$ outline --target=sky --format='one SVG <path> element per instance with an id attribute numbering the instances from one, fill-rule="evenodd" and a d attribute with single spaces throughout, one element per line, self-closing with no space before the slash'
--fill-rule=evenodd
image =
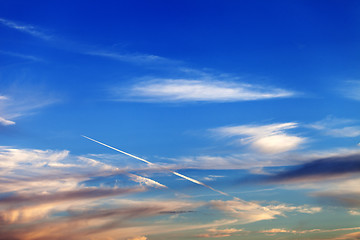
<path id="1" fill-rule="evenodd" d="M 87 239 L 131 240 L 200 239 L 322 239 L 327 240 L 360 239 L 360 110 L 360 2 L 355 0 L 237 1 L 200 0 L 186 1 L 140 0 L 130 1 L 6 0 L 0 2 L 0 240 Z"/>

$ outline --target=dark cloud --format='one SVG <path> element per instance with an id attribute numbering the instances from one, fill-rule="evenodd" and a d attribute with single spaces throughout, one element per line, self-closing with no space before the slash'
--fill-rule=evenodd
<path id="1" fill-rule="evenodd" d="M 360 154 L 353 154 L 355 155 L 338 156 L 314 160 L 294 167 L 288 170 L 282 171 L 270 176 L 265 176 L 260 178 L 255 178 L 247 182 L 286 182 L 308 180 L 318 180 L 335 177 L 360 172 Z"/>

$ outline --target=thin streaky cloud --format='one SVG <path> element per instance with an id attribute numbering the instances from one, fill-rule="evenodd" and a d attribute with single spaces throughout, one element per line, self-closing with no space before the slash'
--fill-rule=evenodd
<path id="1" fill-rule="evenodd" d="M 79 157 L 79 158 L 92 166 L 96 166 L 100 167 L 105 170 L 109 170 L 113 171 L 114 174 L 123 174 L 127 176 L 133 181 L 138 183 L 141 185 L 145 185 L 150 187 L 161 188 L 166 188 L 168 187 L 152 179 L 134 174 L 130 173 L 108 164 L 103 163 L 93 159 L 83 157 Z"/>
<path id="2" fill-rule="evenodd" d="M 117 100 L 122 100 L 146 102 L 229 102 L 248 101 L 269 99 L 278 98 L 293 97 L 296 93 L 286 90 L 272 87 L 226 81 L 201 80 L 187 79 L 155 79 L 147 81 L 141 82 L 127 88 L 116 88 L 112 89 L 116 96 Z"/>
<path id="3" fill-rule="evenodd" d="M 244 229 L 239 229 L 231 228 L 223 229 L 211 228 L 207 230 L 207 233 L 197 235 L 197 237 L 206 238 L 214 238 L 225 237 L 234 236 L 234 233 L 237 237 L 239 233 L 249 235 L 247 234 L 254 233 L 275 234 L 282 234 L 286 233 L 291 234 L 299 234 L 324 233 L 328 233 L 346 231 L 351 231 L 360 230 L 360 227 L 352 227 L 348 228 L 328 229 L 314 229 L 298 230 L 282 228 L 275 228 L 264 230 L 255 231 L 251 231 Z"/>
<path id="4" fill-rule="evenodd" d="M 201 185 L 211 190 L 221 194 L 229 197 L 230 195 L 224 192 L 220 191 L 197 180 L 184 175 L 174 171 L 163 168 L 166 170 L 170 172 L 175 175 L 192 182 L 196 184 Z M 114 150 L 129 156 L 133 158 L 137 159 L 148 164 L 149 165 L 157 165 L 144 159 L 131 154 L 118 149 L 101 142 L 86 136 L 82 135 L 83 137 L 88 139 L 99 144 Z M 234 199 L 236 199 L 240 201 L 240 199 L 236 198 Z"/>
<path id="5" fill-rule="evenodd" d="M 342 87 L 340 87 L 340 93 L 345 97 L 354 100 L 360 101 L 360 80 L 349 80 L 343 82 Z"/>
<path id="6" fill-rule="evenodd" d="M 52 36 L 48 35 L 41 31 L 37 28 L 31 25 L 25 24 L 20 23 L 9 20 L 2 18 L 0 18 L 0 23 L 5 26 L 18 31 L 28 34 L 32 36 L 46 40 L 48 40 L 52 38 Z"/>
<path id="7" fill-rule="evenodd" d="M 219 200 L 212 200 L 209 204 L 210 207 L 221 211 L 239 219 L 243 223 L 248 223 L 266 220 L 274 219 L 278 216 L 284 216 L 286 212 L 298 212 L 306 214 L 314 214 L 319 212 L 322 210 L 320 207 L 298 206 L 294 206 L 283 204 L 274 205 L 274 204 L 263 206 L 254 201 L 253 202 L 249 202 L 234 200 L 225 201 Z"/>
<path id="8" fill-rule="evenodd" d="M 138 53 L 124 54 L 119 53 L 115 52 L 103 51 L 85 51 L 84 54 L 94 56 L 102 57 L 112 59 L 118 61 L 127 62 L 135 64 L 167 64 L 176 63 L 176 61 L 163 57 L 155 55 Z"/>
<path id="9" fill-rule="evenodd" d="M 3 51 L 0 50 L 0 54 L 6 55 L 19 58 L 27 60 L 38 61 L 43 61 L 42 59 L 31 55 L 27 55 L 13 52 Z"/>
<path id="10" fill-rule="evenodd" d="M 31 86 L 23 87 L 25 86 L 18 86 L 15 84 L 2 90 L 5 95 L 0 96 L 0 117 L 6 120 L 0 121 L 3 124 L 12 125 L 11 121 L 12 122 L 16 122 L 14 120 L 25 115 L 29 115 L 34 113 L 39 109 L 43 108 L 49 105 L 51 105 L 60 101 L 60 99 L 52 94 L 44 90 L 37 87 Z"/>
<path id="11" fill-rule="evenodd" d="M 4 126 L 15 125 L 15 122 L 10 120 L 8 120 L 2 117 L 0 117 L 0 124 Z"/>
<path id="12" fill-rule="evenodd" d="M 351 119 L 337 118 L 332 116 L 328 116 L 324 119 L 305 126 L 319 131 L 326 135 L 334 137 L 356 137 L 360 136 L 360 126 L 353 124 L 357 122 L 356 121 Z"/>

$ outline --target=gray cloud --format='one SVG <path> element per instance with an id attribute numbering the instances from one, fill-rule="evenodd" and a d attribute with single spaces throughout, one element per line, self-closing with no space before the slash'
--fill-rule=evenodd
<path id="1" fill-rule="evenodd" d="M 292 167 L 290 170 L 286 170 L 282 171 L 270 176 L 260 177 L 260 181 L 267 182 L 279 182 L 300 181 L 304 180 L 308 181 L 311 179 L 324 179 L 342 175 L 355 173 L 360 172 L 360 154 L 355 154 L 351 155 L 341 155 L 310 161 L 303 164 Z"/>

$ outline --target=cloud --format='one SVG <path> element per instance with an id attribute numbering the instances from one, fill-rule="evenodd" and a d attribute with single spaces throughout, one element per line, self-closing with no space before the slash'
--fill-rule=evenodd
<path id="1" fill-rule="evenodd" d="M 244 101 L 268 99 L 277 98 L 290 97 L 294 95 L 294 93 L 286 90 L 276 88 L 247 84 L 224 81 L 193 80 L 189 79 L 155 79 L 153 80 L 141 82 L 126 89 L 121 88 L 113 89 L 117 97 L 122 96 L 117 100 L 126 100 L 148 102 L 229 102 Z M 126 97 L 122 97 L 124 93 Z"/>
<path id="2" fill-rule="evenodd" d="M 233 236 L 231 235 L 235 233 L 243 232 L 243 229 L 237 229 L 233 228 L 223 229 L 212 228 L 207 230 L 208 233 L 204 234 L 200 234 L 196 236 L 198 237 L 201 238 L 217 238 Z"/>
<path id="3" fill-rule="evenodd" d="M 359 240 L 360 238 L 360 232 L 356 232 L 347 234 L 331 239 L 332 240 Z"/>
<path id="4" fill-rule="evenodd" d="M 205 228 L 216 229 L 208 232 L 208 234 L 219 235 L 231 234 L 229 229 L 220 230 L 216 228 L 227 224 L 252 222 L 274 218 L 287 212 L 293 212 L 314 213 L 316 209 L 306 206 L 293 206 L 281 204 L 263 206 L 255 202 L 249 202 L 238 199 L 230 201 L 216 201 L 206 202 L 177 199 L 151 199 L 147 198 L 140 200 L 124 199 L 125 194 L 130 197 L 134 194 L 148 190 L 145 186 L 153 185 L 155 183 L 147 184 L 151 179 L 142 179 L 141 184 L 137 181 L 129 186 L 124 184 L 119 187 L 114 178 L 111 184 L 100 180 L 111 176 L 129 176 L 129 173 L 124 170 L 88 157 L 71 155 L 69 151 L 59 151 L 0 147 L 0 194 L 0 220 L 3 227 L 0 230 L 0 235 L 5 239 L 28 239 L 34 236 L 38 239 L 88 239 L 90 235 L 94 240 L 107 238 L 124 239 L 180 231 L 186 231 Z M 180 223 L 170 217 L 173 215 L 184 214 L 192 214 L 198 209 L 210 209 L 218 209 L 235 220 L 219 221 L 203 224 Z M 158 218 L 166 218 L 166 221 L 161 222 Z M 138 221 L 148 217 L 149 221 Z M 132 176 L 138 180 L 140 176 Z"/>
<path id="5" fill-rule="evenodd" d="M 140 236 L 136 237 L 128 238 L 128 240 L 145 240 L 149 239 L 145 236 Z"/>
<path id="6" fill-rule="evenodd" d="M 320 121 L 307 125 L 309 127 L 320 131 L 329 136 L 338 137 L 355 137 L 360 136 L 360 126 L 355 125 L 351 126 L 348 124 L 352 124 L 356 121 L 350 119 L 336 118 L 332 116 L 327 116 L 326 118 Z"/>
<path id="7" fill-rule="evenodd" d="M 360 208 L 360 192 L 358 191 L 352 191 L 346 190 L 348 191 L 336 191 L 320 192 L 312 193 L 311 196 L 315 197 L 322 201 L 324 201 L 328 203 L 342 206 L 350 208 Z M 356 215 L 357 212 L 353 210 L 349 210 L 351 215 Z"/>
<path id="8" fill-rule="evenodd" d="M 360 228 L 360 227 L 354 227 L 352 228 L 347 228 L 329 229 L 317 229 L 299 230 L 294 230 L 281 228 L 277 228 L 266 230 L 257 231 L 260 233 L 289 233 L 298 234 L 317 233 L 325 233 L 341 231 L 348 231 L 359 230 Z"/>
<path id="9" fill-rule="evenodd" d="M 51 36 L 46 34 L 42 31 L 35 27 L 31 25 L 23 24 L 12 21 L 6 19 L 0 18 L 0 23 L 4 25 L 5 26 L 18 31 L 28 34 L 32 36 L 46 40 L 52 39 L 51 38 Z"/>
<path id="10" fill-rule="evenodd" d="M 207 233 L 197 235 L 197 237 L 210 238 L 225 237 L 234 236 L 238 236 L 239 234 L 243 234 L 247 236 L 252 236 L 255 234 L 264 234 L 268 236 L 275 236 L 278 234 L 291 234 L 300 235 L 305 234 L 308 236 L 302 236 L 302 238 L 308 239 L 311 235 L 313 233 L 318 235 L 319 233 L 324 234 L 321 236 L 325 237 L 327 233 L 332 233 L 344 231 L 350 231 L 359 230 L 360 227 L 354 227 L 350 228 L 346 228 L 324 229 L 308 229 L 304 230 L 296 229 L 275 228 L 264 230 L 250 230 L 230 228 L 228 229 L 220 229 L 212 228 L 207 230 Z M 332 240 L 339 239 L 354 239 L 352 238 L 345 238 L 345 237 L 357 236 L 358 232 L 342 235 L 338 237 L 332 238 Z"/>
<path id="11" fill-rule="evenodd" d="M 15 124 L 15 122 L 10 120 L 5 119 L 1 117 L 0 118 L 0 124 L 4 126 L 13 125 Z"/>
<path id="12" fill-rule="evenodd" d="M 271 176 L 264 177 L 263 181 L 280 182 L 295 182 L 300 181 L 319 180 L 332 178 L 338 176 L 360 172 L 360 154 L 354 154 L 352 155 L 342 155 L 334 156 L 326 158 L 313 160 L 297 166 L 287 170 L 282 171 Z"/>
<path id="13" fill-rule="evenodd" d="M 340 86 L 340 91 L 344 97 L 355 100 L 359 101 L 360 99 L 360 81 L 358 80 L 350 80 L 346 81 L 343 81 L 343 84 L 341 88 Z"/>
<path id="14" fill-rule="evenodd" d="M 278 216 L 284 216 L 284 212 L 298 212 L 310 214 L 316 213 L 321 211 L 321 208 L 317 207 L 299 206 L 292 206 L 284 204 L 272 205 L 263 206 L 255 202 L 248 202 L 240 200 L 234 200 L 226 201 L 218 200 L 214 200 L 210 202 L 210 206 L 214 208 L 229 214 L 234 217 L 238 218 L 240 222 L 245 223 L 257 222 L 257 221 L 274 219 Z"/>
<path id="15" fill-rule="evenodd" d="M 222 137 L 231 138 L 231 137 L 236 139 L 235 141 L 242 144 L 250 144 L 251 147 L 263 153 L 271 154 L 275 154 L 284 152 L 296 149 L 299 145 L 305 142 L 305 138 L 292 135 L 285 133 L 286 130 L 293 129 L 297 127 L 297 123 L 291 122 L 287 123 L 279 123 L 267 125 L 244 125 L 228 127 L 222 127 L 211 130 Z M 248 136 L 245 138 L 239 138 L 242 136 Z"/>
<path id="16" fill-rule="evenodd" d="M 163 65 L 172 64 L 176 62 L 173 60 L 167 59 L 167 58 L 154 55 L 146 54 L 135 53 L 129 54 L 122 54 L 114 52 L 104 51 L 89 51 L 84 53 L 84 54 L 94 56 L 102 57 L 111 59 L 119 61 L 126 62 L 134 64 L 158 64 Z"/>
<path id="17" fill-rule="evenodd" d="M 358 216 L 360 216 L 360 212 L 355 210 L 350 210 L 347 212 L 351 215 Z"/>
<path id="18" fill-rule="evenodd" d="M 136 175 L 135 174 L 131 174 L 129 173 L 128 175 L 132 180 L 141 184 L 143 184 L 147 186 L 159 188 L 167 188 L 166 186 L 151 179 Z"/>
<path id="19" fill-rule="evenodd" d="M 55 97 L 48 93 L 45 94 L 46 91 L 38 88 L 28 86 L 26 89 L 22 86 L 17 86 L 15 83 L 14 85 L 5 89 L 2 89 L 0 101 L 0 124 L 5 125 L 13 125 L 17 122 L 13 121 L 14 120 L 25 115 L 33 114 L 36 110 L 40 109 L 52 104 L 59 102 L 59 99 Z"/>
<path id="20" fill-rule="evenodd" d="M 120 233 L 113 234 L 109 232 L 129 226 L 129 221 L 139 218 L 177 214 L 190 212 L 203 204 L 182 201 L 164 200 L 154 201 L 147 199 L 140 201 L 125 200 L 122 196 L 146 191 L 147 189 L 141 185 L 157 185 L 148 178 L 138 176 L 134 174 L 130 174 L 137 184 L 141 179 L 141 184 L 129 187 L 119 186 L 113 181 L 112 186 L 106 185 L 99 181 L 89 187 L 88 180 L 97 179 L 102 177 L 123 175 L 128 176 L 126 172 L 110 165 L 102 163 L 92 159 L 72 155 L 67 151 L 60 151 L 29 149 L 20 149 L 0 147 L 0 191 L 1 195 L 0 202 L 0 220 L 2 227 L 0 231 L 0 239 L 27 239 L 31 236 L 37 236 L 36 239 L 88 239 L 89 234 L 100 235 L 93 239 L 102 239 L 108 235 L 114 237 Z M 121 235 L 124 239 L 135 235 L 128 229 L 126 234 Z M 139 236 L 146 233 L 139 227 Z M 73 227 L 68 229 L 69 224 Z"/>
<path id="21" fill-rule="evenodd" d="M 21 54 L 19 53 L 10 52 L 6 51 L 1 51 L 0 49 L 0 54 L 6 55 L 19 58 L 27 60 L 38 61 L 43 61 L 42 59 L 34 56 Z"/>

